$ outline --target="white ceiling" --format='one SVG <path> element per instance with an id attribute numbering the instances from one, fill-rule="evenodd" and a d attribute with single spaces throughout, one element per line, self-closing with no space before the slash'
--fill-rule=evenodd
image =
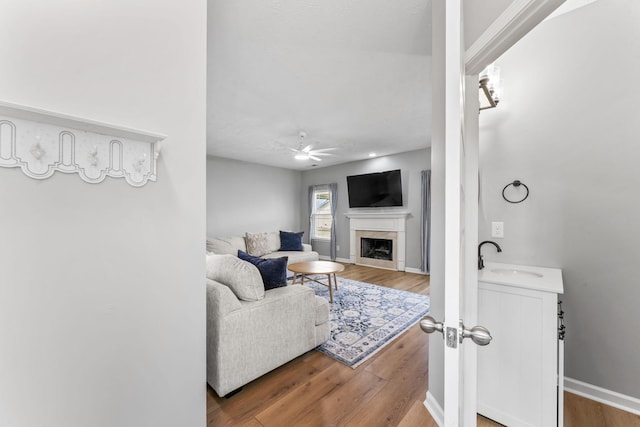
<path id="1" fill-rule="evenodd" d="M 208 70 L 208 110 L 207 153 L 211 155 L 299 170 L 325 166 L 367 158 L 370 151 L 384 156 L 430 146 L 431 112 L 431 0 L 425 0 L 235 0 L 209 0 Z M 473 42 L 513 0 L 464 0 L 466 44 Z M 312 143 L 315 148 L 336 147 L 336 155 L 317 162 L 311 160 L 295 161 L 289 148 L 298 148 L 298 133 L 303 130 L 308 134 L 304 144 Z"/>

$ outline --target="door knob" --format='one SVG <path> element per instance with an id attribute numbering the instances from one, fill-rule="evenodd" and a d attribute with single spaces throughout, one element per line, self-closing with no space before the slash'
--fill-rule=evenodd
<path id="1" fill-rule="evenodd" d="M 475 326 L 470 329 L 466 329 L 461 320 L 460 325 L 461 332 L 460 337 L 460 342 L 461 344 L 464 338 L 470 338 L 476 344 L 480 346 L 486 346 L 491 342 L 492 338 L 488 329 L 482 326 Z"/>
<path id="2" fill-rule="evenodd" d="M 488 345 L 491 342 L 492 338 L 488 329 L 482 326 L 475 326 L 470 329 L 465 328 L 461 319 L 459 323 L 459 328 L 451 327 L 447 328 L 446 345 L 453 348 L 457 347 L 457 342 L 462 343 L 464 338 L 470 338 L 476 344 L 482 346 Z M 441 332 L 444 336 L 444 326 L 442 322 L 437 322 L 432 316 L 425 316 L 420 322 L 420 327 L 424 332 L 429 334 L 435 331 Z"/>
<path id="3" fill-rule="evenodd" d="M 429 334 L 437 331 L 443 333 L 444 326 L 442 322 L 437 322 L 433 317 L 429 316 L 425 316 L 420 322 L 420 327 L 424 332 Z"/>

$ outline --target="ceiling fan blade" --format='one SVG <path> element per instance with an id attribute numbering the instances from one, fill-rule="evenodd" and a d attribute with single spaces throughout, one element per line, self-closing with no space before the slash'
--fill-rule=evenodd
<path id="1" fill-rule="evenodd" d="M 300 150 L 290 147 L 285 147 L 287 148 L 293 152 L 298 153 Z"/>
<path id="2" fill-rule="evenodd" d="M 322 159 L 311 154 L 309 154 L 309 158 L 316 161 L 322 161 Z"/>
<path id="3" fill-rule="evenodd" d="M 338 149 L 335 147 L 331 148 L 327 148 L 311 150 L 316 153 L 322 152 L 331 151 Z"/>
<path id="4" fill-rule="evenodd" d="M 331 153 L 325 153 L 313 151 L 309 153 L 310 155 L 319 156 L 332 156 L 335 154 Z"/>
<path id="5" fill-rule="evenodd" d="M 300 151 L 307 153 L 309 153 L 312 149 L 312 145 L 309 145 L 305 147 Z"/>

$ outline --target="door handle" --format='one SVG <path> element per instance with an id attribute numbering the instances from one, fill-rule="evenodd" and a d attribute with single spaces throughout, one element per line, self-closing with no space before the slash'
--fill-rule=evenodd
<path id="1" fill-rule="evenodd" d="M 491 342 L 492 338 L 488 329 L 482 326 L 475 326 L 470 329 L 465 328 L 461 319 L 460 321 L 458 330 L 454 327 L 447 328 L 447 346 L 455 348 L 456 346 L 456 342 L 462 343 L 464 338 L 470 338 L 476 345 L 485 346 Z M 420 328 L 426 333 L 430 334 L 436 331 L 444 334 L 444 324 L 441 322 L 437 322 L 432 316 L 425 316 L 420 322 Z"/>
<path id="2" fill-rule="evenodd" d="M 486 346 L 491 342 L 492 338 L 489 331 L 486 327 L 480 326 L 475 326 L 470 329 L 466 329 L 461 319 L 460 324 L 460 329 L 461 333 L 459 334 L 460 338 L 460 342 L 461 344 L 464 338 L 470 338 L 476 344 L 480 346 Z"/>
<path id="3" fill-rule="evenodd" d="M 425 316 L 420 322 L 420 327 L 424 332 L 429 334 L 435 331 L 439 331 L 437 332 L 443 333 L 444 326 L 442 322 L 437 322 L 433 317 L 429 316 Z"/>
<path id="4" fill-rule="evenodd" d="M 437 322 L 433 317 L 429 316 L 425 316 L 420 322 L 420 328 L 426 333 L 430 334 L 436 331 L 442 333 L 445 340 L 446 346 L 453 348 L 457 348 L 458 342 L 458 332 L 457 328 L 448 327 L 445 334 L 444 330 L 444 326 L 443 322 Z"/>

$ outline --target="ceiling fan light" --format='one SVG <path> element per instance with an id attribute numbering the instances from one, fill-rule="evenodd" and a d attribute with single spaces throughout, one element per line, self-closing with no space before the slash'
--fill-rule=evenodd
<path id="1" fill-rule="evenodd" d="M 334 155 L 332 153 L 328 153 L 328 151 L 332 151 L 337 148 L 328 148 L 314 149 L 314 145 L 312 144 L 305 145 L 303 142 L 304 138 L 307 136 L 306 132 L 302 131 L 298 133 L 300 138 L 298 148 L 287 147 L 287 148 L 297 154 L 294 155 L 294 159 L 299 161 L 312 160 L 318 162 L 322 161 L 322 157 Z"/>

